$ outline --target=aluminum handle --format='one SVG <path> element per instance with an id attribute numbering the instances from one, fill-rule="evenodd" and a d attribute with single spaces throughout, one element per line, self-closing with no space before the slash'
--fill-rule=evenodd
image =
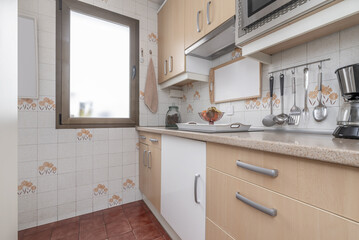
<path id="1" fill-rule="evenodd" d="M 308 97 L 309 81 L 309 70 L 310 69 L 306 68 L 304 70 L 304 86 L 305 90 L 304 103 L 304 107 L 305 109 L 309 107 L 307 107 Z"/>
<path id="2" fill-rule="evenodd" d="M 169 64 L 168 62 L 169 66 L 169 72 L 172 72 L 173 70 L 173 58 L 171 55 L 169 58 Z"/>
<path id="3" fill-rule="evenodd" d="M 197 31 L 198 33 L 202 31 L 201 30 L 199 24 L 199 16 L 201 12 L 201 11 L 200 9 L 197 13 Z"/>
<path id="4" fill-rule="evenodd" d="M 264 213 L 274 217 L 277 215 L 277 210 L 272 208 L 268 208 L 261 205 L 252 201 L 253 200 L 248 199 L 241 195 L 240 194 L 238 191 L 236 194 L 236 198 L 246 204 Z"/>
<path id="5" fill-rule="evenodd" d="M 200 174 L 195 174 L 194 187 L 194 200 L 196 204 L 200 204 L 200 200 L 199 202 L 198 200 L 197 192 L 198 180 L 200 176 Z"/>
<path id="6" fill-rule="evenodd" d="M 146 152 L 148 151 L 144 150 L 143 153 L 143 164 L 146 168 L 147 167 L 146 163 L 145 159 L 146 161 Z"/>
<path id="7" fill-rule="evenodd" d="M 159 142 L 159 140 L 157 139 L 150 138 L 149 141 L 154 142 Z"/>
<path id="8" fill-rule="evenodd" d="M 207 24 L 210 25 L 211 24 L 210 17 L 210 6 L 212 2 L 210 1 L 208 1 L 207 4 Z"/>
<path id="9" fill-rule="evenodd" d="M 268 169 L 256 166 L 246 163 L 242 162 L 239 160 L 237 160 L 236 163 L 237 166 L 248 170 L 252 171 L 269 176 L 273 177 L 274 178 L 278 176 L 278 170 L 274 169 Z"/>
<path id="10" fill-rule="evenodd" d="M 165 60 L 164 63 L 164 75 L 167 75 L 167 60 Z"/>
<path id="11" fill-rule="evenodd" d="M 292 80 L 292 86 L 293 100 L 295 106 L 296 104 L 296 79 L 293 75 Z"/>
<path id="12" fill-rule="evenodd" d="M 140 139 L 146 139 L 146 137 L 142 135 L 140 135 Z"/>
<path id="13" fill-rule="evenodd" d="M 147 167 L 150 169 L 152 168 L 152 165 L 150 159 L 151 155 L 151 151 L 148 151 L 147 159 L 148 161 Z"/>

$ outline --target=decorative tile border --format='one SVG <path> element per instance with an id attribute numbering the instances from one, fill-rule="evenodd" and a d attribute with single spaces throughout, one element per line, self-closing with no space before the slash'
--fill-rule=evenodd
<path id="1" fill-rule="evenodd" d="M 194 100 L 200 100 L 200 96 L 201 98 L 199 91 L 195 91 L 194 95 L 193 96 Z"/>
<path id="2" fill-rule="evenodd" d="M 91 141 L 93 137 L 93 134 L 91 130 L 87 129 L 82 129 L 77 132 L 77 140 L 82 142 L 85 141 Z"/>
<path id="3" fill-rule="evenodd" d="M 257 98 L 252 98 L 254 99 L 249 99 L 245 101 L 245 108 L 248 110 L 253 110 L 257 109 L 256 110 L 260 109 L 261 103 L 259 99 Z"/>
<path id="4" fill-rule="evenodd" d="M 131 179 L 126 179 L 125 183 L 124 181 L 123 184 L 123 189 L 124 191 L 131 190 L 135 189 L 136 185 L 134 181 Z"/>
<path id="5" fill-rule="evenodd" d="M 108 188 L 103 184 L 98 184 L 96 188 L 93 189 L 93 192 L 94 196 L 102 196 L 107 194 L 108 192 Z"/>
<path id="6" fill-rule="evenodd" d="M 191 104 L 188 104 L 187 109 L 187 113 L 193 113 L 193 108 Z"/>
<path id="7" fill-rule="evenodd" d="M 339 95 L 328 85 L 329 86 L 322 85 L 322 103 L 326 105 L 333 105 L 337 102 L 338 98 Z M 313 106 L 317 105 L 317 102 L 319 102 L 318 96 L 319 92 L 318 90 L 318 86 L 316 86 L 314 90 L 309 92 L 309 103 Z"/>
<path id="8" fill-rule="evenodd" d="M 42 97 L 40 101 L 39 100 L 38 105 L 39 111 L 55 111 L 56 109 L 56 107 L 55 100 L 50 98 L 51 97 Z"/>
<path id="9" fill-rule="evenodd" d="M 157 35 L 156 37 L 156 33 L 155 35 L 153 32 L 149 34 L 148 37 L 149 42 L 156 43 L 157 45 L 158 40 Z"/>
<path id="10" fill-rule="evenodd" d="M 57 168 L 53 163 L 45 162 L 40 166 L 38 167 L 38 171 L 40 175 L 53 175 L 57 173 Z"/>
<path id="11" fill-rule="evenodd" d="M 265 97 L 262 98 L 262 105 L 263 109 L 269 109 L 270 107 L 270 94 L 268 91 L 265 96 Z M 273 107 L 278 108 L 279 108 L 280 102 L 280 100 L 275 93 L 273 93 L 272 104 Z"/>
<path id="12" fill-rule="evenodd" d="M 37 188 L 31 181 L 28 181 L 24 180 L 24 182 L 23 180 L 19 186 L 18 184 L 18 193 L 19 197 L 21 195 L 27 195 L 33 193 L 35 193 Z"/>
<path id="13" fill-rule="evenodd" d="M 109 207 L 113 207 L 118 206 L 122 204 L 123 200 L 120 196 L 115 194 L 116 195 L 114 195 L 109 199 L 108 204 L 109 202 Z"/>
<path id="14" fill-rule="evenodd" d="M 232 60 L 233 60 L 242 56 L 242 50 L 240 48 L 236 48 L 236 49 L 232 51 L 231 56 Z"/>
<path id="15" fill-rule="evenodd" d="M 182 102 L 186 102 L 187 100 L 187 98 L 185 94 L 183 94 L 182 99 L 181 98 Z"/>
<path id="16" fill-rule="evenodd" d="M 36 99 L 24 98 L 19 98 L 18 101 L 18 110 L 21 111 L 36 111 L 37 109 L 37 101 Z"/>
<path id="17" fill-rule="evenodd" d="M 140 100 L 144 100 L 145 93 L 142 91 L 140 91 L 139 96 Z"/>

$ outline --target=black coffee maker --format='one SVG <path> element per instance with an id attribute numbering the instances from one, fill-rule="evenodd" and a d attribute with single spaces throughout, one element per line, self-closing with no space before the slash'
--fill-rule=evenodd
<path id="1" fill-rule="evenodd" d="M 333 135 L 338 138 L 342 138 L 359 139 L 359 64 L 355 64 L 340 68 L 335 71 L 339 84 L 342 96 L 344 99 L 344 104 L 341 105 L 338 115 L 337 120 L 337 124 L 338 126 L 334 132 Z"/>

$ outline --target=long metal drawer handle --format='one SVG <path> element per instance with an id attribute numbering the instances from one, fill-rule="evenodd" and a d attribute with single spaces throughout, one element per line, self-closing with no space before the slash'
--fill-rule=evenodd
<path id="1" fill-rule="evenodd" d="M 158 139 L 156 139 L 150 138 L 149 141 L 154 142 L 158 142 Z"/>
<path id="2" fill-rule="evenodd" d="M 197 13 L 197 32 L 201 32 L 201 30 L 199 24 L 199 16 L 201 12 L 201 11 L 200 9 Z"/>
<path id="3" fill-rule="evenodd" d="M 169 72 L 172 72 L 173 70 L 173 58 L 171 55 L 169 58 L 169 64 L 168 62 L 169 66 Z"/>
<path id="4" fill-rule="evenodd" d="M 141 140 L 142 139 L 146 139 L 146 137 L 142 135 L 140 135 Z"/>
<path id="5" fill-rule="evenodd" d="M 152 165 L 150 159 L 151 155 L 151 151 L 148 151 L 147 160 L 148 158 L 148 163 L 147 167 L 151 169 Z"/>
<path id="6" fill-rule="evenodd" d="M 143 153 L 143 164 L 146 168 L 146 152 L 148 151 L 144 150 Z"/>
<path id="7" fill-rule="evenodd" d="M 270 176 L 274 178 L 278 176 L 278 170 L 274 169 L 268 169 L 256 166 L 246 163 L 242 162 L 239 160 L 237 160 L 236 163 L 237 166 L 245 169 L 259 173 Z"/>
<path id="8" fill-rule="evenodd" d="M 167 60 L 165 60 L 164 63 L 164 75 L 167 75 Z"/>
<path id="9" fill-rule="evenodd" d="M 198 199 L 197 192 L 198 180 L 200 176 L 200 174 L 195 174 L 194 187 L 194 199 L 195 203 L 200 204 L 200 201 Z"/>
<path id="10" fill-rule="evenodd" d="M 207 24 L 210 25 L 211 23 L 210 18 L 209 14 L 210 16 L 210 6 L 212 2 L 210 1 L 208 1 L 207 4 Z"/>
<path id="11" fill-rule="evenodd" d="M 263 206 L 248 199 L 241 195 L 240 194 L 238 191 L 236 194 L 236 198 L 246 204 L 264 213 L 274 217 L 277 215 L 277 210 L 272 208 L 268 208 Z"/>

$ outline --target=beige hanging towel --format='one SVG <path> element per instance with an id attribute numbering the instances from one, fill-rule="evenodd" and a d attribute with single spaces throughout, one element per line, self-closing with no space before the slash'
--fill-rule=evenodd
<path id="1" fill-rule="evenodd" d="M 145 104 L 149 109 L 152 113 L 156 113 L 158 109 L 158 101 L 157 84 L 156 79 L 154 65 L 151 57 L 148 67 L 148 68 L 145 86 L 144 97 L 144 102 Z"/>

